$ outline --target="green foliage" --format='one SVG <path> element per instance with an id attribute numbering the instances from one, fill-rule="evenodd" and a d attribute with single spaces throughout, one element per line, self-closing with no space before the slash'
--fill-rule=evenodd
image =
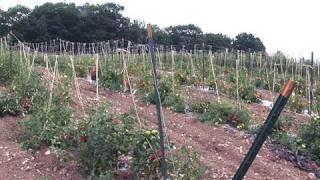
<path id="1" fill-rule="evenodd" d="M 195 84 L 197 80 L 195 76 L 194 78 L 187 70 L 182 70 L 184 71 L 179 71 L 175 72 L 175 81 L 176 79 L 178 83 L 182 85 L 193 85 Z"/>
<path id="2" fill-rule="evenodd" d="M 261 125 L 255 124 L 250 124 L 247 128 L 246 133 L 247 133 L 251 135 L 255 135 L 260 131 L 261 127 Z"/>
<path id="3" fill-rule="evenodd" d="M 203 122 L 209 122 L 214 124 L 227 123 L 232 125 L 235 127 L 242 129 L 246 129 L 248 126 L 250 119 L 249 113 L 245 110 L 243 109 L 239 109 L 235 106 L 230 103 L 226 102 L 219 103 L 215 102 L 197 102 L 193 105 L 191 105 L 191 111 L 202 113 L 202 117 L 199 119 Z"/>
<path id="4" fill-rule="evenodd" d="M 294 135 L 290 134 L 289 134 L 286 132 L 277 132 L 279 133 L 274 133 L 272 136 L 272 138 L 275 142 L 280 144 L 289 149 L 294 151 L 298 150 L 303 151 L 305 147 L 305 145 L 300 138 Z"/>
<path id="5" fill-rule="evenodd" d="M 0 116 L 2 116 L 8 114 L 12 115 L 16 115 L 21 112 L 21 111 L 23 108 L 21 104 L 20 105 L 17 98 L 14 94 L 10 93 L 1 93 L 0 96 Z"/>
<path id="6" fill-rule="evenodd" d="M 99 79 L 99 84 L 103 87 L 108 88 L 112 90 L 121 90 L 122 87 L 123 77 L 121 73 L 118 73 L 114 71 L 107 68 L 105 69 L 104 69 L 102 74 L 101 75 Z"/>
<path id="7" fill-rule="evenodd" d="M 210 102 L 203 99 L 199 100 L 191 104 L 190 109 L 191 112 L 202 113 L 203 113 L 207 112 L 210 104 L 211 104 Z"/>
<path id="8" fill-rule="evenodd" d="M 47 103 L 49 98 L 49 94 L 44 91 L 41 101 L 38 100 L 34 108 L 32 115 L 22 122 L 22 126 L 23 126 L 25 130 L 25 134 L 22 140 L 22 147 L 26 149 L 30 149 L 37 150 L 40 146 L 44 144 L 49 146 L 64 147 L 68 146 L 68 143 L 70 139 L 69 133 L 70 129 L 69 125 L 71 118 L 71 108 L 69 105 L 70 99 L 68 93 L 68 86 L 58 85 L 53 91 L 52 98 L 52 102 L 50 106 Z"/>
<path id="9" fill-rule="evenodd" d="M 161 177 L 161 158 L 161 154 L 159 148 L 159 134 L 157 130 L 153 130 L 151 131 L 146 131 L 140 135 L 137 142 L 138 142 L 134 149 L 134 157 L 133 166 L 134 172 L 139 172 L 136 177 L 139 178 L 144 177 L 149 179 L 152 178 Z M 182 180 L 191 179 L 202 179 L 204 175 L 206 169 L 200 161 L 200 155 L 189 148 L 184 146 L 180 149 L 172 152 L 167 159 L 168 165 L 168 169 L 170 176 L 170 178 Z"/>
<path id="10" fill-rule="evenodd" d="M 265 88 L 267 86 L 264 82 L 263 79 L 260 78 L 256 78 L 254 82 L 255 87 L 258 88 Z"/>
<path id="11" fill-rule="evenodd" d="M 136 137 L 136 141 L 135 139 L 136 144 L 133 149 L 133 162 L 132 166 L 133 170 L 136 174 L 136 175 L 139 180 L 140 175 L 147 178 L 158 177 L 160 176 L 161 160 L 160 146 L 159 142 L 160 140 L 159 131 L 155 130 L 150 131 L 140 131 L 140 132 Z"/>
<path id="12" fill-rule="evenodd" d="M 203 35 L 204 41 L 204 43 L 212 45 L 214 49 L 218 49 L 218 47 L 221 47 L 230 48 L 231 46 L 232 39 L 225 35 L 218 33 L 220 34 L 209 33 L 207 33 Z"/>
<path id="13" fill-rule="evenodd" d="M 250 83 L 247 82 L 247 78 L 243 75 L 245 74 L 241 74 L 239 78 L 239 88 L 238 86 L 239 99 L 244 101 L 246 103 L 252 103 L 259 102 L 260 100 L 256 92 L 256 87 Z M 229 96 L 235 99 L 237 98 L 237 90 L 236 77 L 234 73 L 228 73 L 225 78 L 227 78 L 225 80 L 221 79 L 220 78 L 217 82 L 220 92 Z"/>
<path id="14" fill-rule="evenodd" d="M 239 94 L 240 98 L 246 102 L 247 103 L 259 102 L 259 100 L 256 94 L 256 91 L 254 86 L 250 85 L 242 85 L 244 86 L 240 86 L 239 90 Z"/>
<path id="15" fill-rule="evenodd" d="M 164 106 L 169 106 L 172 111 L 180 113 L 184 113 L 185 111 L 186 105 L 185 107 L 185 102 L 183 98 L 183 97 L 178 94 L 170 94 L 169 96 L 165 97 L 165 99 L 163 103 Z"/>
<path id="16" fill-rule="evenodd" d="M 197 153 L 193 151 L 189 148 L 185 146 L 183 146 L 177 153 L 176 151 L 176 155 L 174 158 L 174 163 L 176 172 L 173 173 L 172 177 L 173 179 L 182 180 L 196 180 L 203 179 L 206 169 L 206 167 L 201 163 L 200 158 L 200 154 Z"/>
<path id="17" fill-rule="evenodd" d="M 81 136 L 79 137 L 86 137 L 85 141 L 81 141 L 80 148 L 80 160 L 92 179 L 114 178 L 114 171 L 117 167 L 120 157 L 130 156 L 133 158 L 130 166 L 134 174 L 135 178 L 139 179 L 144 178 L 161 178 L 161 157 L 159 140 L 160 140 L 159 132 L 156 130 L 151 130 L 137 129 L 134 125 L 136 121 L 135 117 L 129 114 L 124 114 L 119 117 L 119 119 L 112 116 L 106 105 L 100 105 L 96 111 L 92 111 L 81 123 L 79 128 Z M 203 176 L 204 172 L 204 167 L 200 162 L 199 155 L 186 149 L 183 149 L 177 153 L 177 156 L 168 159 L 170 173 L 174 178 L 183 179 L 190 177 L 197 179 Z M 176 171 L 173 170 L 173 162 L 175 165 Z"/>
<path id="18" fill-rule="evenodd" d="M 201 28 L 198 27 L 193 24 L 189 24 L 187 25 L 180 25 L 167 27 L 165 30 L 168 32 L 169 36 L 172 41 L 172 44 L 178 45 L 180 49 L 183 45 L 200 44 L 201 42 L 202 32 Z M 194 48 L 192 47 L 186 47 L 189 48 Z"/>
<path id="19" fill-rule="evenodd" d="M 180 95 L 173 92 L 172 85 L 172 80 L 169 78 L 162 78 L 159 83 L 159 85 L 158 89 L 160 94 L 160 98 L 163 105 L 168 107 L 175 112 L 179 112 L 181 113 L 185 112 L 185 103 L 184 98 Z M 156 97 L 153 89 L 148 89 L 152 91 L 150 92 L 146 92 L 146 93 L 143 98 L 146 101 L 153 104 L 156 104 Z M 178 85 L 174 85 L 175 91 L 178 91 L 179 86 Z"/>
<path id="20" fill-rule="evenodd" d="M 93 63 L 93 59 L 85 56 L 81 56 L 80 59 L 75 59 L 74 64 L 77 77 L 86 77 L 89 73 L 90 68 L 91 68 Z"/>
<path id="21" fill-rule="evenodd" d="M 255 51 L 265 51 L 265 47 L 262 42 L 259 38 L 254 36 L 254 35 L 246 33 L 241 33 L 237 35 L 233 43 L 233 48 L 248 51 L 248 50 Z"/>
<path id="22" fill-rule="evenodd" d="M 314 94 L 316 98 L 316 106 L 317 112 L 320 112 L 320 87 L 318 84 L 318 88 L 317 86 L 316 90 Z"/>
<path id="23" fill-rule="evenodd" d="M 292 125 L 294 120 L 293 117 L 280 115 L 280 116 L 276 122 L 273 128 L 274 128 L 275 131 L 284 131 L 289 129 Z"/>
<path id="24" fill-rule="evenodd" d="M 43 93 L 45 93 L 45 89 L 41 83 L 40 75 L 35 72 L 31 72 L 30 75 L 26 75 L 24 70 L 18 74 L 13 77 L 11 82 L 10 89 L 6 92 L 1 93 L 0 98 L 0 115 L 8 114 L 15 115 L 24 112 L 28 112 L 32 111 L 33 104 L 37 103 L 36 101 L 43 101 Z"/>
<path id="25" fill-rule="evenodd" d="M 303 125 L 300 131 L 300 135 L 303 143 L 304 143 L 307 150 L 313 154 L 317 156 L 317 158 L 320 158 L 320 133 L 319 128 L 320 130 L 320 117 L 318 116 L 314 117 L 312 117 L 309 124 L 305 125 Z"/>
<path id="26" fill-rule="evenodd" d="M 306 94 L 306 81 L 305 77 L 300 76 L 299 75 L 296 79 L 297 84 L 295 90 L 295 91 L 298 95 L 302 95 Z"/>
<path id="27" fill-rule="evenodd" d="M 0 56 L 0 84 L 7 85 L 11 83 L 13 79 L 19 72 L 19 64 L 16 58 L 16 53 L 12 51 L 4 51 L 5 54 L 4 54 Z"/>
<path id="28" fill-rule="evenodd" d="M 288 102 L 288 106 L 290 110 L 295 112 L 297 113 L 301 113 L 303 110 L 305 106 L 305 100 L 301 95 L 295 94 L 297 95 L 294 95 L 290 97 Z"/>
<path id="29" fill-rule="evenodd" d="M 317 159 L 320 159 L 320 131 L 319 133 L 320 125 L 320 116 L 316 116 L 311 118 L 310 123 L 302 125 L 299 131 L 298 137 L 297 135 L 292 135 L 285 132 L 279 131 L 278 131 L 272 135 L 272 138 L 277 142 L 283 145 L 289 149 L 292 150 L 296 151 L 297 150 L 305 154 L 310 154 L 314 155 Z"/>
<path id="30" fill-rule="evenodd" d="M 34 71 L 32 71 L 29 76 L 27 74 L 21 73 L 15 77 L 11 85 L 11 90 L 16 96 L 18 98 L 19 104 L 24 104 L 25 100 L 28 99 L 35 101 L 42 101 L 46 92 L 46 90 L 41 81 L 40 74 Z"/>
<path id="31" fill-rule="evenodd" d="M 90 174 L 91 177 L 95 177 L 104 176 L 110 173 L 113 169 L 117 165 L 118 159 L 121 155 L 127 155 L 131 151 L 133 147 L 134 133 L 133 121 L 134 119 L 126 115 L 122 117 L 120 122 L 116 122 L 106 106 L 101 104 L 96 111 L 91 113 L 85 120 L 86 124 L 82 130 L 88 140 L 80 145 L 80 158 L 82 163 L 85 168 Z"/>

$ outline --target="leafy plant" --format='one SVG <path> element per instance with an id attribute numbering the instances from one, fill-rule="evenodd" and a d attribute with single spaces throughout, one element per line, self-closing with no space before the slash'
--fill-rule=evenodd
<path id="1" fill-rule="evenodd" d="M 273 128 L 276 131 L 284 131 L 292 126 L 294 120 L 293 117 L 282 115 L 280 115 L 280 116 L 276 122 Z"/>
<path id="2" fill-rule="evenodd" d="M 240 98 L 246 102 L 247 103 L 259 102 L 259 100 L 256 94 L 256 91 L 254 86 L 250 85 L 242 85 L 244 86 L 240 86 L 239 90 L 239 94 Z"/>
<path id="3" fill-rule="evenodd" d="M 91 177 L 99 177 L 108 175 L 117 165 L 118 159 L 121 155 L 128 155 L 132 148 L 134 136 L 133 135 L 134 129 L 133 125 L 134 125 L 133 119 L 127 116 L 121 118 L 120 122 L 116 122 L 111 114 L 108 110 L 107 105 L 100 105 L 96 111 L 91 113 L 85 120 L 87 123 L 82 130 L 85 135 L 87 136 L 87 140 L 82 143 L 80 147 L 80 158 L 83 165 Z"/>
<path id="4" fill-rule="evenodd" d="M 295 113 L 300 113 L 302 112 L 304 107 L 305 107 L 305 99 L 300 95 L 296 94 L 292 96 L 291 96 L 288 102 L 289 109 L 292 111 L 297 112 Z"/>
<path id="5" fill-rule="evenodd" d="M 0 94 L 0 116 L 7 115 L 5 114 L 15 115 L 19 114 L 22 110 L 23 109 L 21 105 L 21 103 L 20 105 L 17 98 L 14 94 L 5 92 Z"/>
<path id="6" fill-rule="evenodd" d="M 158 89 L 159 90 L 161 102 L 162 102 L 164 106 L 170 107 L 174 112 L 178 112 L 182 113 L 185 112 L 185 103 L 183 97 L 178 94 L 173 92 L 172 86 L 172 82 L 171 80 L 167 78 L 164 78 L 160 80 L 160 81 Z M 148 89 L 152 91 L 150 92 L 146 92 L 146 93 L 143 98 L 144 100 L 153 104 L 156 104 L 156 100 L 154 91 L 152 90 L 154 89 Z M 176 88 L 178 88 L 177 84 L 173 86 Z M 178 89 L 175 90 L 178 91 Z"/>
<path id="7" fill-rule="evenodd" d="M 175 165 L 175 172 L 173 172 L 171 177 L 174 179 L 181 180 L 194 180 L 203 179 L 205 173 L 206 167 L 201 163 L 200 158 L 200 154 L 197 153 L 193 151 L 189 148 L 185 146 L 184 146 L 174 154 L 177 156 L 173 157 L 174 161 L 170 163 Z"/>
<path id="8" fill-rule="evenodd" d="M 300 131 L 300 135 L 303 143 L 304 143 L 307 150 L 318 157 L 319 159 L 320 157 L 320 130 L 319 132 L 320 126 L 320 117 L 318 116 L 316 116 L 311 118 L 310 123 L 302 126 Z"/>
<path id="9" fill-rule="evenodd" d="M 137 142 L 133 149 L 133 161 L 132 166 L 133 170 L 135 173 L 137 178 L 140 179 L 142 175 L 142 177 L 149 178 L 160 177 L 161 160 L 160 145 L 159 143 L 160 139 L 159 132 L 156 130 L 149 130 L 145 131 L 139 131 L 142 133 L 137 134 L 136 138 L 136 142 Z"/>
<path id="10" fill-rule="evenodd" d="M 272 136 L 273 141 L 280 144 L 289 149 L 294 151 L 299 150 L 303 150 L 305 147 L 305 145 L 300 138 L 295 135 L 287 133 L 288 132 L 276 132 L 278 133 L 274 133 Z"/>
<path id="11" fill-rule="evenodd" d="M 210 102 L 206 100 L 202 99 L 200 100 L 199 100 L 191 104 L 190 111 L 193 112 L 199 113 L 203 113 L 207 112 L 210 104 Z"/>
<path id="12" fill-rule="evenodd" d="M 194 108 L 197 112 L 202 112 L 202 117 L 199 119 L 203 122 L 209 122 L 215 124 L 220 124 L 227 123 L 232 125 L 235 127 L 242 129 L 246 129 L 249 123 L 250 118 L 249 114 L 246 110 L 240 109 L 239 109 L 231 104 L 226 102 L 219 103 L 215 102 L 210 102 L 212 103 L 204 103 L 199 106 L 200 105 L 194 105 L 191 107 L 201 107 L 199 108 Z"/>
<path id="13" fill-rule="evenodd" d="M 26 149 L 30 149 L 37 150 L 40 146 L 44 144 L 49 146 L 64 147 L 68 145 L 67 143 L 69 139 L 69 125 L 71 118 L 71 109 L 69 105 L 70 99 L 68 95 L 68 89 L 64 86 L 58 86 L 53 90 L 52 101 L 49 107 L 47 103 L 48 93 L 44 92 L 44 97 L 43 101 L 38 101 L 35 105 L 34 110 L 31 116 L 22 122 L 22 124 L 25 130 L 25 134 L 22 140 L 22 147 Z"/>
<path id="14" fill-rule="evenodd" d="M 165 97 L 163 104 L 165 106 L 169 106 L 172 111 L 180 113 L 184 113 L 185 111 L 186 105 L 185 107 L 185 102 L 183 98 L 183 97 L 178 94 L 170 94 L 169 96 Z"/>
<path id="15" fill-rule="evenodd" d="M 5 53 L 0 56 L 0 84 L 2 84 L 7 85 L 11 83 L 13 79 L 20 71 L 20 65 L 17 60 L 17 53 L 14 53 L 16 52 L 9 50 L 11 51 L 5 51 Z"/>
<path id="16" fill-rule="evenodd" d="M 108 88 L 112 90 L 120 90 L 122 87 L 123 78 L 122 74 L 120 74 L 107 68 L 106 68 L 101 75 L 99 79 L 99 83 L 100 83 L 102 87 Z"/>

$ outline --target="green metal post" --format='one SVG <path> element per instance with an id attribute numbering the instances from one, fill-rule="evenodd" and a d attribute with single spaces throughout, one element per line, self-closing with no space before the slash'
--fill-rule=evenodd
<path id="1" fill-rule="evenodd" d="M 255 140 L 247 154 L 233 178 L 233 180 L 242 180 L 251 165 L 262 146 L 268 135 L 270 135 L 272 131 L 272 129 L 280 114 L 287 102 L 291 94 L 295 87 L 296 83 L 295 81 L 289 80 L 285 87 L 283 89 L 272 109 L 267 118 L 267 119 L 259 132 L 256 137 Z"/>
<path id="2" fill-rule="evenodd" d="M 156 63 L 154 50 L 154 46 L 152 36 L 152 28 L 150 24 L 148 24 L 147 28 L 148 36 L 148 40 L 149 48 L 151 55 L 152 64 L 153 80 L 154 90 L 156 98 L 156 104 L 158 119 L 158 126 L 160 137 L 160 146 L 161 154 L 162 171 L 163 179 L 166 180 L 168 179 L 167 166 L 166 160 L 165 157 L 165 152 L 164 139 L 165 135 L 164 135 L 162 119 L 161 108 L 161 103 L 160 94 L 158 88 L 157 76 L 156 71 Z"/>

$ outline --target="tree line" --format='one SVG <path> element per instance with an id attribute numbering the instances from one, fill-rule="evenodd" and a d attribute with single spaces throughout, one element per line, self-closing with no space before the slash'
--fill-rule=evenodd
<path id="1" fill-rule="evenodd" d="M 65 3 L 46 3 L 40 6 L 37 6 L 32 9 L 19 5 L 10 8 L 6 11 L 0 9 L 0 37 L 7 35 L 9 32 L 13 32 L 21 41 L 34 42 L 42 42 L 58 38 L 75 42 L 93 42 L 104 41 L 112 39 L 124 39 L 132 41 L 136 43 L 146 43 L 146 23 L 131 19 L 121 14 L 125 7 L 114 3 L 107 3 L 100 5 L 85 4 L 77 7 L 74 3 L 67 4 Z M 196 46 L 201 47 L 202 43 L 208 45 L 214 49 L 218 49 L 231 48 L 248 51 L 265 51 L 265 46 L 261 40 L 250 33 L 240 33 L 234 39 L 220 33 L 204 33 L 201 28 L 192 24 L 171 26 L 165 28 L 161 28 L 154 24 L 154 40 L 156 43 L 169 46 L 172 45 L 179 49 L 192 49 Z"/>

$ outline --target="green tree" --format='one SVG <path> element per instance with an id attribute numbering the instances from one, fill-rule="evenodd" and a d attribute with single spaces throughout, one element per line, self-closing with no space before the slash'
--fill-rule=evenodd
<path id="1" fill-rule="evenodd" d="M 211 45 L 213 49 L 226 48 L 231 48 L 232 46 L 231 41 L 232 43 L 232 39 L 225 35 L 221 34 L 208 33 L 203 35 L 203 40 L 205 44 L 210 45 Z"/>
<path id="2" fill-rule="evenodd" d="M 248 50 L 255 51 L 265 51 L 265 47 L 260 38 L 254 36 L 254 35 L 246 33 L 241 33 L 237 35 L 233 43 L 233 47 L 236 49 L 248 51 Z"/>
<path id="3" fill-rule="evenodd" d="M 0 9 L 0 37 L 5 36 L 10 30 L 10 29 L 6 16 L 6 12 Z"/>
<path id="4" fill-rule="evenodd" d="M 145 43 L 146 39 L 146 31 L 145 24 L 142 22 L 135 20 L 131 23 L 130 24 L 129 29 L 127 33 L 126 38 L 136 43 Z"/>
<path id="5" fill-rule="evenodd" d="M 202 36 L 203 32 L 202 32 L 201 28 L 198 27 L 192 24 L 187 24 L 189 25 L 185 25 L 171 26 L 165 29 L 168 33 L 171 40 L 172 40 L 172 44 L 177 46 L 177 48 L 180 48 L 185 45 L 187 49 L 192 49 L 194 44 L 198 44 L 202 43 Z"/>

